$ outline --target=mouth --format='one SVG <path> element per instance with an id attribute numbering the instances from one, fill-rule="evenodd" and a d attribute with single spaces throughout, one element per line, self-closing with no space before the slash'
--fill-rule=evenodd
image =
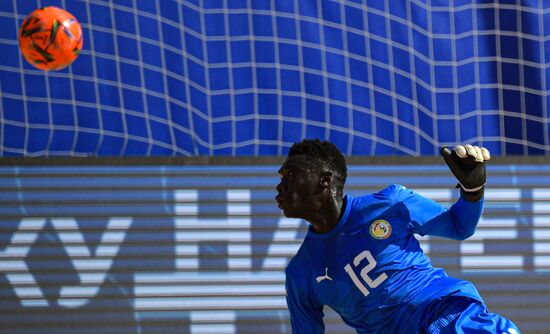
<path id="1" fill-rule="evenodd" d="M 281 209 L 283 209 L 284 201 L 282 197 L 283 196 L 278 195 L 275 199 L 278 204 L 278 208 Z"/>

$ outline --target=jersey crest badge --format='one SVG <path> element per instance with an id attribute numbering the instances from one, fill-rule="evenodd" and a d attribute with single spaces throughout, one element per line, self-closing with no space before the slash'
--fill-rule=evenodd
<path id="1" fill-rule="evenodd" d="M 385 220 L 379 219 L 380 220 L 375 220 L 370 226 L 370 233 L 372 237 L 376 239 L 381 240 L 388 238 L 391 234 L 392 230 L 391 226 L 389 222 Z"/>

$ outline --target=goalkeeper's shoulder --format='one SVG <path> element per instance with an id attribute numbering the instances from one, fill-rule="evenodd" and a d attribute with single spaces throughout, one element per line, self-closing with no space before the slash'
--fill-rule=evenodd
<path id="1" fill-rule="evenodd" d="M 405 186 L 404 185 L 393 183 L 395 184 L 391 184 L 375 193 L 374 196 L 375 198 L 386 199 L 390 199 L 388 200 L 402 198 L 403 196 L 407 196 L 413 193 L 413 191 Z"/>

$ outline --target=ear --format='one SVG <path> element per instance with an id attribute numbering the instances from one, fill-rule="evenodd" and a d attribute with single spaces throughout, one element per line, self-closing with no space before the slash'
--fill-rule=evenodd
<path id="1" fill-rule="evenodd" d="M 329 171 L 324 171 L 320 173 L 320 185 L 325 188 L 332 187 L 333 179 L 333 173 Z"/>

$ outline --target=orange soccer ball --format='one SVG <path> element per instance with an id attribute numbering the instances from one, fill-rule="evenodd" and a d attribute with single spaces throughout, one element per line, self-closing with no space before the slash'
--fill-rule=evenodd
<path id="1" fill-rule="evenodd" d="M 81 26 L 73 15 L 66 11 L 56 7 L 50 6 L 37 9 L 28 15 L 24 20 L 20 28 L 18 37 L 20 49 L 25 59 L 32 65 L 44 71 L 55 70 L 60 70 L 68 66 L 78 57 L 83 45 L 82 30 Z"/>

